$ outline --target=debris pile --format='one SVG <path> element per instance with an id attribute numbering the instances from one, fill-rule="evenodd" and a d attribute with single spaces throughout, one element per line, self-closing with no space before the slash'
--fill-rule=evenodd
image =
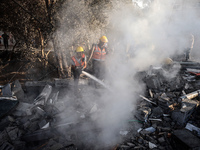
<path id="1" fill-rule="evenodd" d="M 200 123 L 199 125 L 200 120 L 199 115 L 200 111 L 199 106 L 199 78 L 199 74 L 198 65 L 195 66 L 196 63 L 191 62 L 186 66 L 187 63 L 183 63 L 179 72 L 173 77 L 167 77 L 166 74 L 171 71 L 163 69 L 165 68 L 151 67 L 149 71 L 145 72 L 140 72 L 138 76 L 142 76 L 142 80 L 146 83 L 146 93 L 145 97 L 140 95 L 141 99 L 138 101 L 137 110 L 134 114 L 135 118 L 141 123 L 142 127 L 138 129 L 136 134 L 131 129 L 125 138 L 124 136 L 124 142 L 117 148 L 118 150 L 139 149 L 157 149 L 162 150 L 185 149 L 200 149 Z"/>
<path id="2" fill-rule="evenodd" d="M 69 80 L 68 83 L 64 79 L 62 84 L 58 84 L 61 82 L 57 79 L 53 82 L 49 82 L 49 84 L 42 82 L 27 82 L 25 86 L 35 92 L 28 93 L 24 92 L 18 80 L 10 84 L 1 87 L 2 94 L 0 98 L 1 107 L 0 108 L 0 115 L 1 119 L 0 124 L 0 150 L 15 150 L 38 149 L 56 149 L 54 150 L 63 149 L 77 149 L 74 144 L 73 140 L 79 141 L 77 136 L 74 131 L 79 127 L 76 122 L 69 122 L 69 119 L 61 121 L 60 117 L 62 116 L 66 118 L 78 114 L 72 114 L 73 112 L 70 113 L 70 109 L 66 110 L 67 105 L 64 101 L 59 101 L 58 93 L 59 95 L 59 90 L 54 90 L 62 87 L 62 89 L 69 85 Z M 59 131 L 64 130 L 63 135 Z M 35 95 L 38 94 L 38 96 Z"/>
<path id="3" fill-rule="evenodd" d="M 59 96 L 63 94 L 68 95 L 67 91 L 72 87 L 73 81 L 66 79 L 56 79 L 52 82 L 40 81 L 42 82 L 31 81 L 25 83 L 25 88 L 23 89 L 18 80 L 0 87 L 1 89 L 0 104 L 0 149 L 5 150 L 47 149 L 53 149 L 57 150 L 62 149 L 96 149 L 96 147 L 91 147 L 95 142 L 96 135 L 100 134 L 100 129 L 95 126 L 90 117 L 92 113 L 97 112 L 100 106 L 96 103 L 92 103 L 81 108 L 80 105 L 84 105 L 84 101 L 78 101 L 79 97 L 78 93 L 75 94 L 76 100 L 70 95 L 66 101 L 61 100 Z M 200 85 L 199 70 L 194 65 L 190 68 L 192 61 L 189 66 L 182 65 L 180 71 L 174 76 L 168 76 L 176 66 L 172 66 L 167 68 L 156 67 L 152 67 L 147 71 L 138 73 L 139 78 L 146 84 L 146 91 L 145 95 L 141 95 L 137 103 L 137 110 L 133 112 L 133 120 L 130 120 L 130 128 L 119 132 L 119 134 L 124 142 L 114 148 L 120 150 L 134 149 L 138 150 L 145 149 L 200 149 L 200 117 L 199 101 Z M 141 125 L 136 129 L 132 124 L 134 121 Z M 87 80 L 80 81 L 80 84 L 88 84 Z M 102 149 L 112 149 L 108 145 Z"/>

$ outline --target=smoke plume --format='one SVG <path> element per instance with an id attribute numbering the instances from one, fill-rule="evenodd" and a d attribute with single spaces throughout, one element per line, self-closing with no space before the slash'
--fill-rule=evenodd
<path id="1" fill-rule="evenodd" d="M 94 106 L 93 104 L 97 104 L 97 113 L 91 113 L 92 122 L 95 122 L 95 126 L 101 130 L 97 137 L 93 134 L 97 141 L 97 149 L 101 146 L 112 144 L 113 145 L 120 141 L 120 136 L 119 131 L 127 127 L 127 120 L 132 116 L 135 109 L 136 101 L 138 99 L 138 95 L 144 92 L 144 85 L 135 79 L 135 76 L 138 71 L 143 71 L 149 68 L 150 65 L 161 65 L 164 59 L 168 57 L 173 57 L 178 54 L 180 55 L 184 55 L 185 49 L 191 46 L 191 39 L 190 35 L 198 36 L 200 23 L 198 13 L 198 8 L 195 8 L 197 1 L 189 1 L 174 3 L 174 0 L 162 1 L 155 0 L 148 3 L 148 7 L 142 7 L 142 9 L 136 5 L 134 1 L 127 3 L 113 0 L 111 2 L 113 7 L 109 7 L 106 5 L 103 7 L 98 6 L 100 12 L 104 17 L 106 13 L 108 18 L 102 18 L 94 21 L 91 29 L 90 19 L 94 17 L 91 12 L 94 9 L 92 5 L 87 7 L 84 5 L 81 6 L 81 12 L 87 19 L 78 16 L 81 23 L 77 28 L 75 22 L 72 29 L 68 23 L 70 29 L 67 30 L 65 43 L 71 44 L 79 39 L 78 36 L 73 36 L 73 40 L 68 38 L 71 34 L 80 33 L 76 35 L 85 35 L 88 39 L 93 38 L 92 42 L 97 42 L 101 35 L 107 35 L 109 42 L 109 52 L 106 63 L 106 76 L 105 81 L 110 87 L 112 91 L 104 89 L 99 90 L 99 95 L 95 95 L 95 90 L 91 87 L 85 88 L 83 92 L 85 92 L 82 101 L 85 107 Z M 71 5 L 69 10 L 67 6 L 67 8 L 61 11 L 67 14 L 70 10 L 72 20 L 76 21 L 78 19 L 73 17 L 78 8 Z M 106 23 L 105 27 L 100 25 L 101 28 L 94 28 L 93 24 L 97 25 L 98 21 Z M 197 52 L 194 46 L 192 53 Z M 74 5 L 79 1 L 73 1 Z M 62 31 L 62 27 L 58 30 Z"/>

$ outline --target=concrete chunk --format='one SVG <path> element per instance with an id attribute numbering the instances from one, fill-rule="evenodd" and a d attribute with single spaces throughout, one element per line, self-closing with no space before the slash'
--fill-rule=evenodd
<path id="1" fill-rule="evenodd" d="M 7 127 L 6 130 L 7 134 L 8 134 L 10 139 L 13 141 L 20 138 L 22 134 L 21 130 L 19 128 L 15 127 Z"/>
<path id="2" fill-rule="evenodd" d="M 55 93 L 54 93 L 52 97 L 53 98 L 48 99 L 47 103 L 51 104 L 55 104 L 58 100 L 59 91 Z"/>
<path id="3" fill-rule="evenodd" d="M 38 105 L 36 104 L 43 104 L 44 105 L 47 101 L 48 98 L 52 91 L 52 86 L 50 85 L 46 85 L 42 91 L 38 96 L 36 99 L 35 97 L 34 104 Z"/>
<path id="4" fill-rule="evenodd" d="M 12 97 L 13 95 L 11 90 L 11 86 L 10 83 L 6 84 L 2 89 L 2 96 L 5 97 Z"/>
<path id="5" fill-rule="evenodd" d="M 196 131 L 199 137 L 200 137 L 200 128 L 197 127 L 189 123 L 187 123 L 185 128 L 191 131 Z"/>
<path id="6" fill-rule="evenodd" d="M 43 120 L 38 123 L 38 124 L 40 128 L 40 129 L 46 125 L 47 124 L 46 120 Z"/>
<path id="7" fill-rule="evenodd" d="M 72 86 L 73 85 L 73 81 L 69 79 L 60 79 L 56 78 L 54 79 L 55 87 L 68 87 L 70 84 Z"/>
<path id="8" fill-rule="evenodd" d="M 184 99 L 182 102 L 182 108 L 180 110 L 176 110 L 172 112 L 171 116 L 174 122 L 177 122 L 178 125 L 183 126 L 184 126 L 184 125 L 188 120 L 190 116 L 195 110 L 195 109 L 198 105 L 198 102 L 194 101 L 195 100 Z"/>
<path id="9" fill-rule="evenodd" d="M 1 120 L 0 121 L 0 131 L 4 130 L 10 123 L 14 121 L 14 117 L 13 119 L 11 116 L 7 116 Z"/>
<path id="10" fill-rule="evenodd" d="M 20 80 L 15 80 L 12 84 L 12 94 L 17 97 L 18 100 L 24 100 L 24 92 L 19 81 Z"/>
<path id="11" fill-rule="evenodd" d="M 176 148 L 182 149 L 185 150 L 187 149 L 190 150 L 188 149 L 193 150 L 199 150 L 200 148 L 200 139 L 191 133 L 189 130 L 184 129 L 182 130 L 175 130 L 173 134 L 174 141 L 176 142 Z"/>

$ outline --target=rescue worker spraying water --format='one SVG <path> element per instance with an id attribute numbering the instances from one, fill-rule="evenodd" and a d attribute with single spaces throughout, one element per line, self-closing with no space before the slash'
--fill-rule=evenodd
<path id="1" fill-rule="evenodd" d="M 108 88 L 103 82 L 90 74 L 84 71 L 83 71 L 87 66 L 86 57 L 84 53 L 84 49 L 82 47 L 78 47 L 76 50 L 76 54 L 75 55 L 71 57 L 71 70 L 73 74 L 74 81 L 75 91 L 77 90 L 79 78 L 81 73 L 85 74 L 85 75 L 94 80 L 105 87 Z"/>
<path id="2" fill-rule="evenodd" d="M 107 50 L 107 46 L 108 40 L 106 36 L 102 36 L 99 40 L 99 43 L 97 44 L 93 44 L 91 51 L 91 55 L 90 55 L 92 59 L 92 68 L 94 76 L 98 77 L 97 78 L 102 80 L 104 78 L 105 70 L 105 62 L 106 56 L 108 52 Z"/>
<path id="3" fill-rule="evenodd" d="M 80 75 L 82 73 L 82 69 L 83 71 L 87 66 L 86 57 L 84 53 L 84 49 L 80 46 L 76 49 L 76 54 L 70 58 L 72 59 L 71 63 L 71 70 L 73 74 L 74 80 L 74 84 L 75 88 L 77 88 Z"/>

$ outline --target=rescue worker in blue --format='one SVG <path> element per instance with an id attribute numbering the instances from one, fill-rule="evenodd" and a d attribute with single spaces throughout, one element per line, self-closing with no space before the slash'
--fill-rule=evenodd
<path id="1" fill-rule="evenodd" d="M 71 70 L 73 74 L 74 79 L 74 83 L 76 89 L 77 88 L 80 75 L 83 69 L 84 70 L 87 66 L 86 57 L 84 53 L 84 49 L 80 46 L 76 49 L 76 53 L 75 55 L 71 57 Z"/>
<path id="2" fill-rule="evenodd" d="M 93 44 L 91 52 L 92 60 L 92 68 L 94 76 L 95 76 L 100 79 L 102 80 L 104 78 L 105 70 L 105 62 L 106 54 L 108 53 L 107 50 L 107 46 L 108 40 L 106 36 L 102 36 L 99 40 L 99 43 L 97 44 Z"/>

